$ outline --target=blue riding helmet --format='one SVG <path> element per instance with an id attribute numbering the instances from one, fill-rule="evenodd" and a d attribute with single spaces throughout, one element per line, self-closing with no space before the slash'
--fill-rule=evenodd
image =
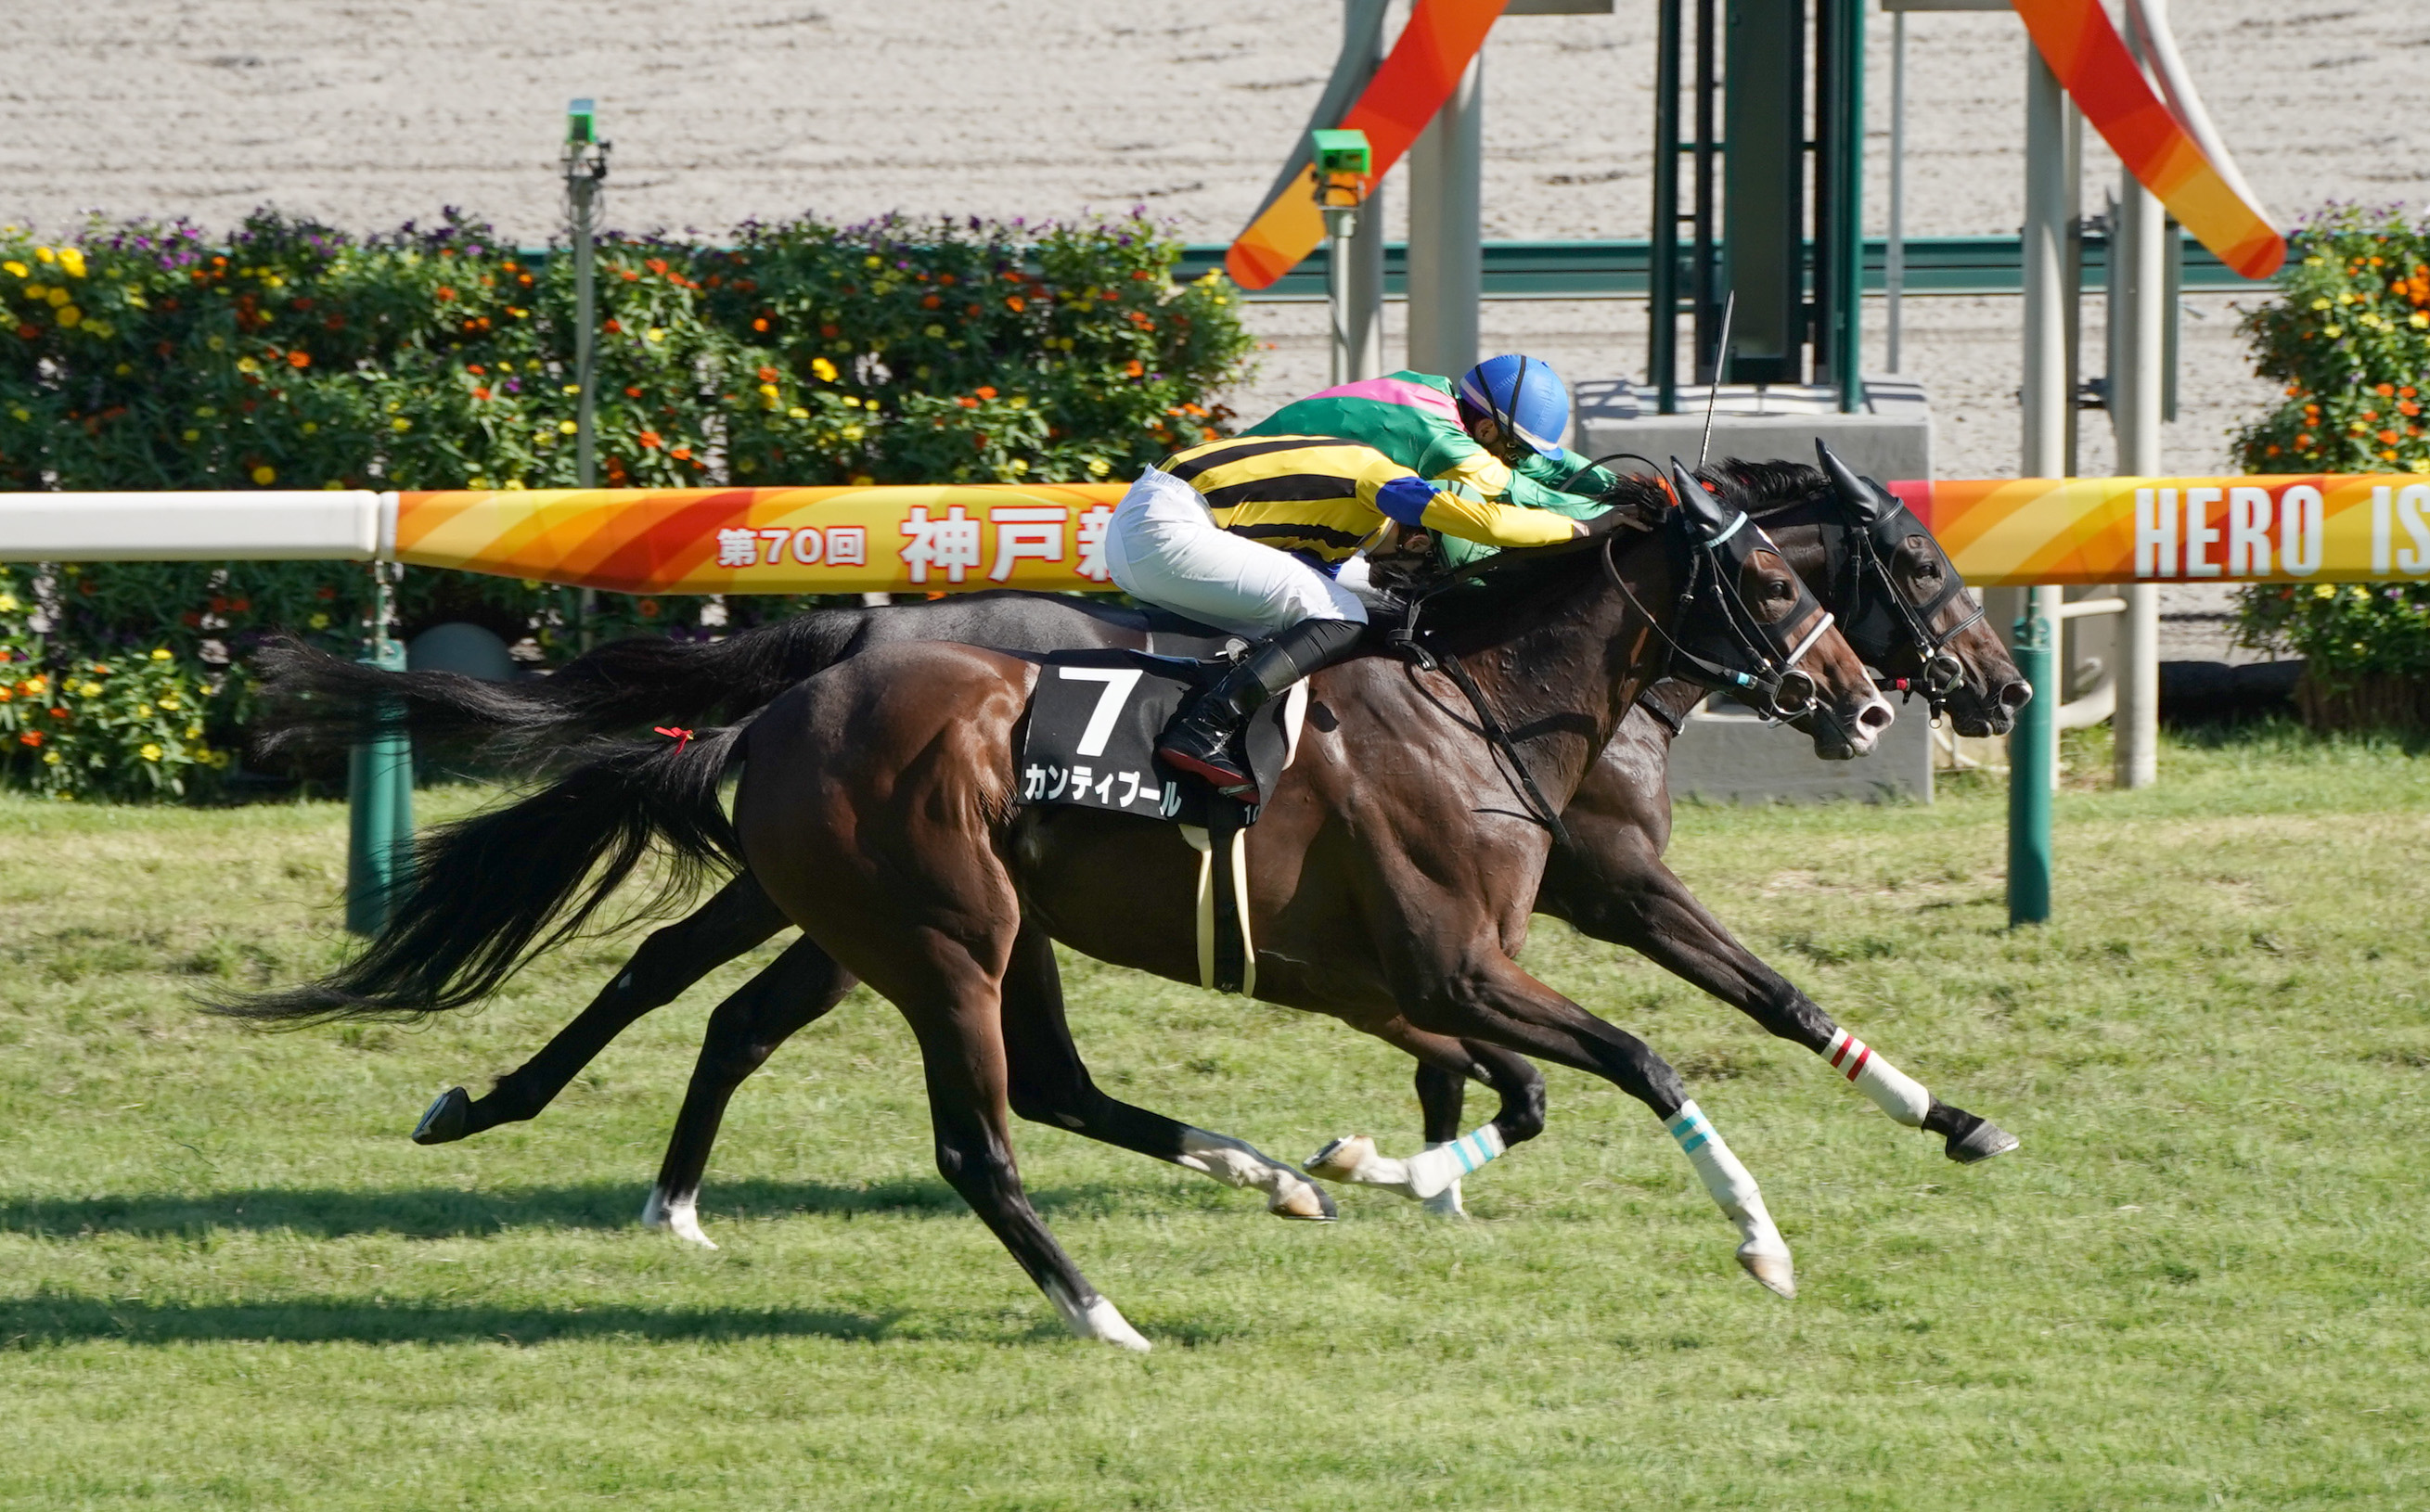
<path id="1" fill-rule="evenodd" d="M 1568 390 L 1549 364 L 1521 355 L 1502 355 L 1483 360 L 1463 374 L 1456 389 L 1464 408 L 1491 417 L 1500 428 L 1543 456 L 1556 458 L 1563 453 L 1559 440 L 1567 427 L 1571 408 Z"/>

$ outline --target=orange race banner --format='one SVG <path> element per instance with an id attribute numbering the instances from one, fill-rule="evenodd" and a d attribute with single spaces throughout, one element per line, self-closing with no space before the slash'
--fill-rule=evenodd
<path id="1" fill-rule="evenodd" d="M 1339 123 L 1339 127 L 1365 131 L 1373 153 L 1369 187 L 1400 159 L 1451 93 L 1508 0 L 1418 0 L 1406 25 L 1362 93 Z M 1263 206 L 1225 254 L 1227 274 L 1244 290 L 1266 289 L 1313 251 L 1324 238 L 1324 224 L 1314 195 L 1314 167 L 1306 167 Z"/>
<path id="2" fill-rule="evenodd" d="M 892 486 L 730 490 L 446 491 L 400 494 L 379 555 L 390 559 L 636 593 L 956 592 L 995 588 L 1112 591 L 1102 540 L 1123 484 Z M 2332 582 L 2430 580 L 2430 474 L 2289 475 L 1939 481 L 1890 484 L 1947 548 L 1964 578 L 1975 587 L 2159 582 Z"/>
<path id="3" fill-rule="evenodd" d="M 2183 123 L 2155 93 L 2098 0 L 2011 0 L 2040 55 L 2068 93 L 2132 173 L 2202 244 L 2247 278 L 2268 278 L 2279 269 L 2287 253 L 2284 239 L 2222 176 Z"/>
<path id="4" fill-rule="evenodd" d="M 1111 590 L 1102 550 L 1103 533 L 1125 484 L 852 487 L 663 490 L 451 490 L 398 493 L 390 559 L 417 565 L 462 569 L 630 593 L 783 593 L 972 590 L 988 588 Z"/>
<path id="5" fill-rule="evenodd" d="M 2205 477 L 2110 477 L 2069 479 L 1963 480 L 1890 485 L 1946 548 L 1963 576 L 1972 586 L 2078 585 L 2146 582 L 2311 583 L 2430 579 L 2430 474 L 2290 474 Z"/>

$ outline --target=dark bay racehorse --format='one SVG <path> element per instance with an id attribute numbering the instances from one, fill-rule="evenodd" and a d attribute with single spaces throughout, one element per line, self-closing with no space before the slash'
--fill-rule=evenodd
<path id="1" fill-rule="evenodd" d="M 780 696 L 753 721 L 674 746 L 608 748 L 538 793 L 436 834 L 394 921 L 363 956 L 325 982 L 229 1005 L 255 1018 L 297 1020 L 457 1006 L 495 983 L 557 920 L 575 924 L 619 883 L 649 839 L 700 863 L 740 854 L 771 899 L 837 963 L 897 1004 L 922 1044 L 940 1170 L 1083 1336 L 1145 1347 L 1054 1241 L 1020 1189 L 1006 1122 L 1014 1057 L 1049 1052 L 1009 1008 L 1007 982 L 1053 970 L 1047 939 L 1176 980 L 1196 981 L 1194 854 L 1157 824 L 1090 811 L 1017 806 L 1013 755 L 1037 663 L 998 651 L 923 640 L 873 647 Z M 1421 666 L 1370 655 L 1319 673 L 1299 756 L 1245 841 L 1259 998 L 1336 1016 L 1458 1074 L 1474 1064 L 1460 1041 L 1555 1061 L 1614 1082 L 1660 1116 L 1740 1237 L 1739 1262 L 1773 1290 L 1793 1292 L 1791 1260 L 1753 1180 L 1652 1050 L 1536 981 L 1516 965 L 1552 833 L 1475 729 L 1458 681 Z M 1731 670 L 1764 673 L 1775 702 L 1786 684 L 1773 652 L 1801 647 L 1820 751 L 1859 754 L 1889 718 L 1861 664 L 1757 530 L 1693 485 L 1651 537 L 1603 533 L 1579 549 L 1507 555 L 1490 582 L 1444 598 L 1424 638 L 1433 656 L 1466 669 L 1484 704 L 1525 741 L 1535 787 L 1562 807 L 1678 640 L 1715 646 L 1709 613 L 1739 640 Z M 1473 1130 L 1426 1170 L 1464 1169 L 1540 1128 L 1540 1104 Z M 717 802 L 717 778 L 734 758 L 744 766 L 730 832 Z M 1184 1134 L 1184 1151 L 1215 1165 L 1264 1157 L 1229 1139 L 1204 1153 Z M 1687 609 L 1680 590 L 1701 576 L 1711 595 Z"/>
<path id="2" fill-rule="evenodd" d="M 1671 834 L 1666 755 L 1679 718 L 1705 695 L 1700 685 L 1675 679 L 1656 685 L 1631 712 L 1568 806 L 1535 906 L 1593 937 L 1635 949 L 1818 1055 L 1852 1060 L 1844 1030 L 1715 922 L 1660 860 Z M 1844 476 L 1833 487 L 1814 468 L 1731 462 L 1722 466 L 1868 662 L 1910 685 L 1936 679 L 1959 731 L 1973 735 L 2004 733 L 2028 690 L 1929 534 L 1885 495 Z M 519 686 L 519 695 L 604 684 L 622 701 L 646 690 L 674 713 L 576 714 L 594 725 L 701 715 L 704 690 L 792 680 L 878 642 L 933 638 L 1033 651 L 1077 645 L 1148 645 L 1151 637 L 1137 614 L 1071 598 L 994 593 L 900 607 L 827 612 L 605 675 L 592 668 L 635 651 L 655 656 L 665 643 L 645 640 L 605 649 L 563 671 L 560 688 Z M 747 872 L 688 919 L 654 933 L 630 963 L 550 1044 L 475 1100 L 458 1087 L 441 1095 L 414 1132 L 420 1142 L 445 1142 L 537 1115 L 624 1026 L 676 997 L 708 972 L 788 927 L 783 915 Z M 724 1111 L 735 1090 L 784 1040 L 840 1003 L 855 981 L 806 937 L 715 1009 L 644 1219 L 704 1246 L 695 1200 Z M 1018 1056 L 1013 1069 L 1015 1108 L 1205 1170 L 1181 1151 L 1175 1131 L 1105 1099 L 1085 1077 L 1031 1087 Z M 2003 1130 L 1935 1100 L 1921 1121 L 1958 1161 L 1977 1160 L 2014 1146 Z M 1458 1135 L 1464 1076 L 1422 1059 L 1416 1078 L 1427 1141 L 1443 1144 Z M 1464 1073 L 1501 1088 L 1515 1106 L 1541 1109 L 1540 1081 L 1526 1062 L 1473 1045 L 1479 1063 Z M 1274 1210 L 1289 1217 L 1322 1213 L 1322 1195 L 1263 1169 L 1255 1171 Z M 272 686 L 353 673 L 308 660 L 277 673 Z M 494 686 L 430 679 L 433 695 L 494 698 Z M 1457 1184 L 1426 1199 L 1437 1211 L 1458 1211 Z M 517 723 L 486 706 L 477 715 L 484 729 Z M 777 656 L 757 643 L 780 635 L 790 642 Z M 1052 1065 L 1077 1066 L 1076 1051 L 1058 1049 Z"/>

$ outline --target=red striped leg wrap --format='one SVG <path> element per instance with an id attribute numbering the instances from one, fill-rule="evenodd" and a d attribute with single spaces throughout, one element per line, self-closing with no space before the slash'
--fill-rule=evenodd
<path id="1" fill-rule="evenodd" d="M 1895 1121 L 1909 1126 L 1920 1126 L 1930 1106 L 1930 1096 L 1922 1085 L 1894 1067 L 1862 1041 L 1842 1028 L 1837 1029 L 1823 1054 L 1827 1062 Z"/>

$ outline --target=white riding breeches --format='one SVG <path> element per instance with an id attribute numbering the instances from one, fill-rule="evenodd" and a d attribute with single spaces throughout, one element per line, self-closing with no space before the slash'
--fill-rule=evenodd
<path id="1" fill-rule="evenodd" d="M 1264 639 L 1308 618 L 1367 623 L 1367 609 L 1355 594 L 1327 575 L 1289 554 L 1225 532 L 1216 523 L 1200 494 L 1185 482 L 1152 467 L 1131 487 L 1115 510 L 1105 538 L 1106 561 L 1115 583 L 1138 599 L 1232 631 Z"/>

